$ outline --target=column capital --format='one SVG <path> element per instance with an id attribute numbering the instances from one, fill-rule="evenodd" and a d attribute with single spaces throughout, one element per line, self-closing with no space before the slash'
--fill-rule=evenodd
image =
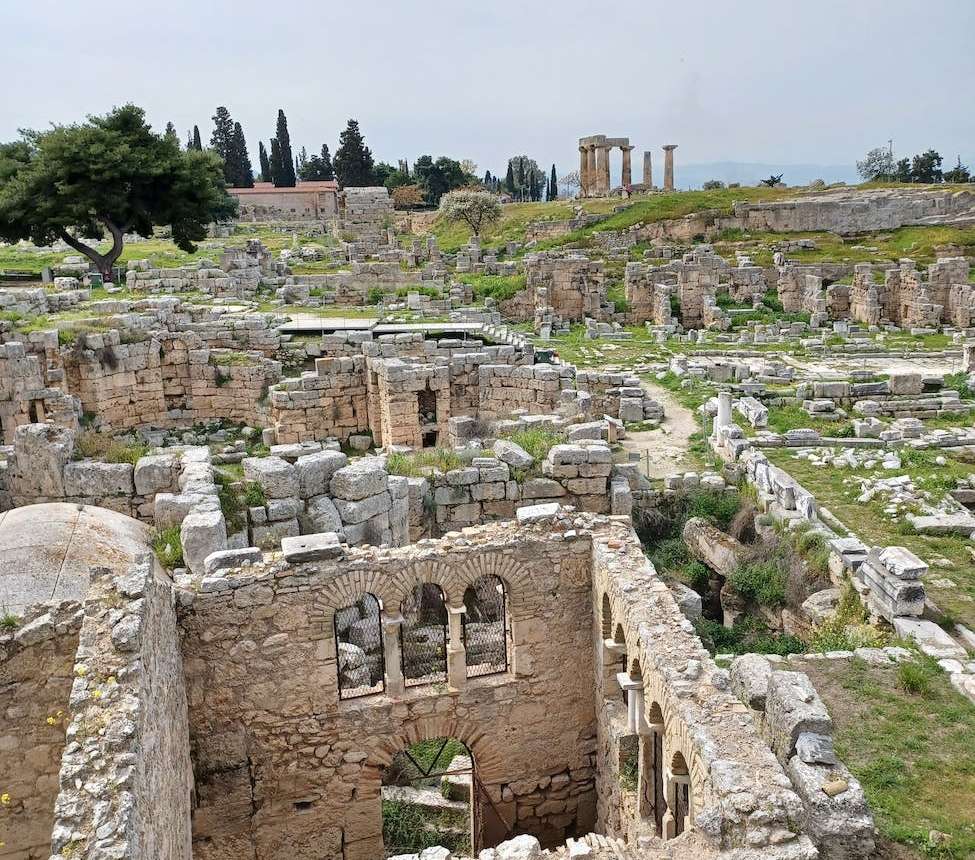
<path id="1" fill-rule="evenodd" d="M 449 605 L 447 607 L 448 613 L 451 615 L 459 615 L 463 614 L 467 612 L 466 606 L 463 604 L 457 605 L 459 606 Z"/>

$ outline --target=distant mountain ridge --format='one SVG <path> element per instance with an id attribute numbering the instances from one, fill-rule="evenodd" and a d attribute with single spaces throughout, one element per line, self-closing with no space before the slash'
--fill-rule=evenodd
<path id="1" fill-rule="evenodd" d="M 861 181 L 854 165 L 791 164 L 751 163 L 727 161 L 690 164 L 681 164 L 678 160 L 675 166 L 675 183 L 678 188 L 700 188 L 704 182 L 714 179 L 727 183 L 736 182 L 744 186 L 753 186 L 769 176 L 782 174 L 782 181 L 788 185 L 806 185 L 819 178 L 828 183 L 838 182 L 857 183 Z M 659 185 L 663 178 L 655 176 L 655 183 Z"/>

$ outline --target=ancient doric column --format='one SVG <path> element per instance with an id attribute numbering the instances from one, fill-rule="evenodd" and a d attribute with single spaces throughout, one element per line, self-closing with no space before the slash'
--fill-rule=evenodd
<path id="1" fill-rule="evenodd" d="M 587 147 L 579 145 L 580 163 L 579 171 L 580 189 L 580 197 L 588 197 L 588 185 L 589 181 L 588 174 L 588 164 Z"/>
<path id="2" fill-rule="evenodd" d="M 632 184 L 631 163 L 631 156 L 632 146 L 621 146 L 622 154 L 622 168 L 621 185 L 625 188 Z"/>
<path id="3" fill-rule="evenodd" d="M 597 175 L 596 186 L 597 196 L 608 196 L 610 187 L 609 147 L 601 146 L 596 149 L 596 167 Z"/>
<path id="4" fill-rule="evenodd" d="M 596 166 L 596 145 L 590 144 L 587 151 L 587 197 L 595 197 L 599 196 L 598 189 L 598 180 Z"/>
<path id="5" fill-rule="evenodd" d="M 663 145 L 663 149 L 665 153 L 664 174 L 664 191 L 674 191 L 674 173 L 673 150 L 677 148 L 677 145 Z"/>
<path id="6" fill-rule="evenodd" d="M 653 188 L 652 172 L 652 156 L 651 151 L 644 151 L 643 156 L 643 183 L 647 191 Z"/>

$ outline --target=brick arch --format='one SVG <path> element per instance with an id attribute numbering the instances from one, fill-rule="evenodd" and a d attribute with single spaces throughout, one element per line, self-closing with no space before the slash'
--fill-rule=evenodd
<path id="1" fill-rule="evenodd" d="M 390 605 L 398 607 L 417 584 L 427 582 L 438 584 L 443 590 L 448 607 L 462 605 L 465 590 L 482 576 L 493 575 L 502 581 L 512 616 L 516 620 L 531 602 L 532 584 L 528 570 L 515 560 L 496 552 L 488 552 L 468 555 L 461 563 L 447 563 L 439 561 L 417 561 L 390 578 L 389 589 L 396 594 Z"/>
<path id="2" fill-rule="evenodd" d="M 704 807 L 707 793 L 707 773 L 688 725 L 678 712 L 678 705 L 674 697 L 666 687 L 666 683 L 657 671 L 644 673 L 644 712 L 649 715 L 655 708 L 662 714 L 664 729 L 663 749 L 665 764 L 669 763 L 677 753 L 681 754 L 687 766 L 691 781 L 691 820 Z"/>
<path id="3" fill-rule="evenodd" d="M 453 738 L 465 744 L 472 755 L 479 780 L 486 785 L 497 785 L 510 779 L 511 775 L 505 773 L 503 767 L 505 759 L 503 751 L 489 745 L 484 734 L 475 724 L 445 716 L 429 715 L 414 720 L 401 731 L 390 735 L 370 738 L 364 745 L 368 758 L 366 763 L 368 767 L 380 770 L 390 764 L 397 753 L 420 741 L 446 737 Z"/>

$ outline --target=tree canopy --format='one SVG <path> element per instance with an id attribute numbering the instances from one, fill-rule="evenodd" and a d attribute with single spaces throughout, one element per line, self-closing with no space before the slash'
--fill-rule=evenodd
<path id="1" fill-rule="evenodd" d="M 222 164 L 217 154 L 194 150 L 184 152 L 173 138 L 153 132 L 140 107 L 128 104 L 81 124 L 58 126 L 46 132 L 24 131 L 20 141 L 0 145 L 0 238 L 11 243 L 25 239 L 43 247 L 60 239 L 93 261 L 104 276 L 111 277 L 111 268 L 122 252 L 124 234 L 130 231 L 149 238 L 155 225 L 170 225 L 175 245 L 188 253 L 195 250 L 194 242 L 204 239 L 210 222 L 229 219 L 236 213 L 236 201 L 226 193 Z M 101 241 L 107 232 L 112 238 L 112 248 L 103 254 L 81 239 Z"/>
<path id="2" fill-rule="evenodd" d="M 334 157 L 333 164 L 335 176 L 342 188 L 371 186 L 375 182 L 373 157 L 369 148 L 365 143 L 357 121 L 353 119 L 349 119 L 345 130 L 340 134 L 339 145 Z"/>
<path id="3" fill-rule="evenodd" d="M 272 153 L 270 161 L 272 180 L 276 187 L 295 187 L 296 181 L 295 161 L 292 151 L 286 115 L 279 108 L 276 126 L 276 135 L 272 143 Z M 276 161 L 274 154 L 274 141 L 277 141 L 278 156 Z"/>
<path id="4" fill-rule="evenodd" d="M 502 212 L 500 200 L 495 194 L 477 189 L 461 189 L 447 192 L 440 201 L 439 211 L 447 221 L 462 221 L 470 227 L 475 236 L 479 236 L 484 227 L 500 219 Z"/>

